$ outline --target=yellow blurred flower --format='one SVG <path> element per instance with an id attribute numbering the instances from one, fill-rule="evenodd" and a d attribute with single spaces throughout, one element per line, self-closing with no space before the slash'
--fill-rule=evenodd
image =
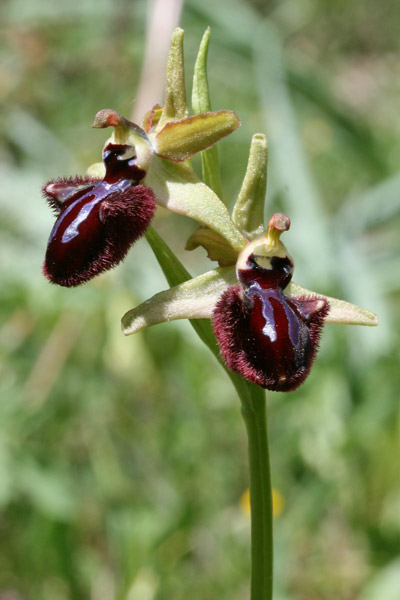
<path id="1" fill-rule="evenodd" d="M 277 489 L 273 488 L 272 491 L 273 513 L 273 517 L 276 518 L 280 516 L 284 510 L 285 500 L 283 496 Z M 250 517 L 251 510 L 250 509 L 250 492 L 247 488 L 240 498 L 240 505 L 241 509 L 246 516 Z"/>

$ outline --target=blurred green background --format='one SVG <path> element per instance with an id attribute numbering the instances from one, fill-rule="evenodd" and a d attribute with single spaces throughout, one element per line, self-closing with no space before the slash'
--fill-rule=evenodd
<path id="1" fill-rule="evenodd" d="M 140 241 L 121 267 L 78 289 L 56 289 L 41 276 L 41 264 L 53 218 L 41 197 L 40 186 L 48 179 L 81 172 L 99 159 L 105 133 L 89 129 L 95 112 L 108 107 L 130 116 L 139 85 L 149 108 L 163 98 L 146 96 L 146 85 L 140 77 L 146 44 L 147 21 L 157 8 L 161 26 L 174 3 L 102 0 L 1 0 L 0 124 L 1 284 L 0 307 L 0 596 L 1 600 L 179 600 L 242 600 L 248 597 L 249 559 L 249 520 L 239 501 L 248 484 L 245 431 L 238 401 L 228 379 L 186 322 L 164 324 L 127 339 L 120 334 L 120 319 L 125 311 L 167 285 L 145 241 Z M 243 120 L 240 130 L 219 145 L 226 202 L 231 205 L 241 185 L 251 134 L 263 130 L 269 137 L 268 215 L 281 208 L 292 217 L 292 229 L 284 239 L 296 261 L 295 282 L 346 299 L 379 313 L 379 329 L 326 326 L 319 356 L 307 382 L 296 393 L 269 395 L 273 483 L 284 499 L 283 513 L 275 520 L 276 600 L 397 600 L 400 596 L 400 456 L 399 349 L 400 97 L 400 16 L 397 1 L 289 0 L 281 1 L 187 0 L 182 8 L 188 92 L 196 51 L 206 25 L 212 28 L 208 73 L 214 109 L 233 108 Z M 187 253 L 181 249 L 195 224 L 184 218 L 159 212 L 154 225 L 195 275 L 208 268 L 203 250 Z M 163 61 L 163 27 L 146 46 Z M 150 64 L 143 75 L 157 83 L 159 71 Z"/>

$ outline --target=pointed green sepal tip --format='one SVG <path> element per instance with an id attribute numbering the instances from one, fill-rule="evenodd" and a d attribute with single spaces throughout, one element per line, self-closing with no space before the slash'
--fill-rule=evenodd
<path id="1" fill-rule="evenodd" d="M 207 76 L 207 59 L 210 36 L 210 28 L 208 27 L 205 32 L 201 41 L 194 69 L 194 73 L 192 91 L 192 107 L 194 113 L 203 113 L 211 110 L 211 106 Z"/>
<path id="2" fill-rule="evenodd" d="M 156 153 L 160 156 L 174 162 L 179 162 L 187 160 L 195 153 L 208 149 L 221 139 L 234 131 L 239 127 L 241 123 L 237 114 L 232 111 L 226 110 L 204 113 L 178 121 L 168 123 L 159 131 L 154 140 L 154 145 Z"/>
<path id="3" fill-rule="evenodd" d="M 188 115 L 188 110 L 185 87 L 184 66 L 184 51 L 183 47 L 184 35 L 184 31 L 180 28 L 176 28 L 173 32 L 171 37 L 170 48 L 167 66 L 166 79 L 164 98 L 164 107 L 157 129 L 161 129 L 167 122 L 182 119 Z"/>
<path id="4" fill-rule="evenodd" d="M 330 309 L 325 319 L 325 323 L 368 326 L 376 326 L 379 324 L 377 315 L 369 310 L 359 307 L 351 303 L 335 298 L 316 293 L 291 282 L 284 292 L 288 296 L 301 296 L 321 298 L 329 301 Z"/>
<path id="5" fill-rule="evenodd" d="M 122 319 L 122 332 L 126 335 L 130 335 L 150 326 L 163 322 L 180 319 L 191 319 L 210 318 L 216 302 L 226 288 L 236 282 L 235 269 L 231 268 L 215 269 L 204 274 L 159 293 L 140 305 L 126 313 Z"/>
<path id="6" fill-rule="evenodd" d="M 190 236 L 187 241 L 185 249 L 191 251 L 201 246 L 207 251 L 207 255 L 210 260 L 218 262 L 220 267 L 236 265 L 238 254 L 227 241 L 226 239 L 214 231 L 204 226 L 199 226 Z"/>
<path id="7" fill-rule="evenodd" d="M 268 148 L 266 134 L 256 133 L 252 138 L 247 167 L 244 179 L 232 213 L 232 219 L 236 226 L 250 239 L 251 239 L 261 234 L 264 228 L 264 210 L 267 179 L 267 168 Z"/>

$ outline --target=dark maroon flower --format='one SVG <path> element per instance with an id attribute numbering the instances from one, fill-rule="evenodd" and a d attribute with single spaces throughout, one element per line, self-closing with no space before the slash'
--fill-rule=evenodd
<path id="1" fill-rule="evenodd" d="M 278 214 L 272 217 L 266 237 L 251 243 L 240 255 L 237 265 L 237 274 L 240 285 L 232 286 L 223 293 L 214 310 L 213 317 L 214 330 L 224 359 L 228 367 L 248 380 L 264 388 L 277 391 L 290 391 L 299 386 L 307 377 L 316 354 L 322 325 L 329 309 L 329 303 L 324 299 L 313 297 L 286 297 L 283 291 L 292 279 L 293 262 L 279 238 L 281 232 L 288 229 L 290 224 L 288 217 Z"/>
<path id="2" fill-rule="evenodd" d="M 56 212 L 57 218 L 49 239 L 43 269 L 44 275 L 53 283 L 68 287 L 78 285 L 115 266 L 124 258 L 130 247 L 146 230 L 154 214 L 156 205 L 152 190 L 139 182 L 145 177 L 145 171 L 137 166 L 135 148 L 129 145 L 115 144 L 109 143 L 103 151 L 103 156 L 106 172 L 103 180 L 79 177 L 55 179 L 44 186 L 43 192 L 49 204 Z"/>

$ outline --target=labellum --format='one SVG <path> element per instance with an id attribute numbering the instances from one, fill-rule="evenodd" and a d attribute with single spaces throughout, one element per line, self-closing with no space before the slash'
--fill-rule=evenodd
<path id="1" fill-rule="evenodd" d="M 279 240 L 279 235 L 290 227 L 289 217 L 278 213 L 271 218 L 266 234 L 250 243 L 240 254 L 237 264 L 237 276 L 240 285 L 232 286 L 223 293 L 214 310 L 213 317 L 214 330 L 224 359 L 228 367 L 248 380 L 266 389 L 277 391 L 289 391 L 298 387 L 307 377 L 316 354 L 321 330 L 329 308 L 328 302 L 324 299 L 312 297 L 286 297 L 283 291 L 292 279 L 293 262 L 285 247 Z"/>
<path id="2" fill-rule="evenodd" d="M 49 239 L 42 273 L 52 282 L 64 286 L 76 286 L 117 265 L 125 256 L 132 244 L 143 235 L 153 216 L 156 205 L 152 190 L 139 182 L 144 178 L 146 172 L 137 165 L 135 148 L 130 145 L 108 143 L 103 152 L 103 161 L 105 165 L 106 173 L 103 180 L 79 177 L 58 179 L 50 182 L 44 186 L 43 192 L 50 206 L 55 210 L 57 218 Z"/>

